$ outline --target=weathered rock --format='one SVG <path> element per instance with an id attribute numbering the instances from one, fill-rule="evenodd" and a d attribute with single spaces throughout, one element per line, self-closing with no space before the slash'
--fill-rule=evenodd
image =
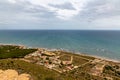
<path id="1" fill-rule="evenodd" d="M 3 71 L 5 70 L 0 70 L 0 80 L 30 80 L 31 76 L 28 74 L 23 73 L 23 74 L 18 75 L 18 72 L 15 70 L 9 69 L 7 70 Z"/>

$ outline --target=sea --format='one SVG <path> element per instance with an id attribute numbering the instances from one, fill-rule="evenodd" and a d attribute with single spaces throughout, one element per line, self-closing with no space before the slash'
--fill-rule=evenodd
<path id="1" fill-rule="evenodd" d="M 0 30 L 0 44 L 17 44 L 24 45 L 28 47 L 35 47 L 51 49 L 60 49 L 75 52 L 77 53 L 81 53 L 87 55 L 97 56 L 101 57 L 115 60 L 120 61 L 120 31 L 118 30 Z"/>

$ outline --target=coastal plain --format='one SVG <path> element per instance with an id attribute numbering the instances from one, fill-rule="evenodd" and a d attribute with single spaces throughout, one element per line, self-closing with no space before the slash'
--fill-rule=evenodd
<path id="1" fill-rule="evenodd" d="M 55 50 L 39 48 L 29 48 L 24 46 L 16 45 L 0 45 L 0 70 L 8 70 L 10 69 L 15 70 L 19 73 L 17 74 L 21 74 L 25 73 L 30 75 L 32 77 L 28 80 L 120 80 L 120 64 L 119 60 L 118 62 L 111 61 L 104 59 L 87 55 L 81 54 L 76 54 L 71 52 L 60 50 Z"/>

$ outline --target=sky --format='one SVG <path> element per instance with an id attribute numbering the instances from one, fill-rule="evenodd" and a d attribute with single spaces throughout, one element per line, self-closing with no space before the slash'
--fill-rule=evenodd
<path id="1" fill-rule="evenodd" d="M 79 30 L 120 30 L 120 0 L 0 0 L 0 29 L 68 29 L 73 30 L 73 29 L 77 30 L 81 29 Z"/>

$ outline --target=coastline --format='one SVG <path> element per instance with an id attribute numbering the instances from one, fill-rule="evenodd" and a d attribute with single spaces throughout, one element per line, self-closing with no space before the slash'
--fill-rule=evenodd
<path id="1" fill-rule="evenodd" d="M 82 55 L 94 57 L 102 60 L 115 62 L 118 63 L 120 63 L 120 61 L 118 60 L 112 59 L 105 57 L 103 57 L 95 55 L 91 55 L 81 54 Z"/>
<path id="2" fill-rule="evenodd" d="M 106 57 L 101 56 L 103 57 L 95 55 L 90 55 L 85 53 L 79 52 L 75 52 L 67 51 L 63 50 L 66 52 L 69 52 L 73 54 L 77 54 L 80 55 L 93 57 L 99 59 L 103 60 L 108 61 L 119 63 L 120 63 L 120 61 L 115 59 L 111 59 Z"/>
<path id="3" fill-rule="evenodd" d="M 115 62 L 116 63 L 120 63 L 120 61 L 115 59 L 111 59 L 106 57 L 101 56 L 103 57 L 95 55 L 91 55 L 81 52 L 75 52 L 68 50 L 60 48 L 61 49 L 55 49 L 49 48 L 51 49 L 47 48 L 36 47 L 32 47 L 21 44 L 8 44 L 0 43 L 0 45 L 6 45 L 15 46 L 19 46 L 24 48 L 28 48 L 39 49 L 43 49 L 51 51 L 59 51 L 68 52 L 72 54 L 76 54 L 86 56 L 93 57 L 97 59 L 108 61 Z"/>
<path id="4" fill-rule="evenodd" d="M 11 68 L 18 71 L 25 70 L 22 72 L 26 72 L 29 74 L 30 72 L 31 77 L 34 78 L 34 77 L 38 80 L 40 79 L 39 74 L 42 74 L 43 76 L 49 76 L 53 77 L 53 75 L 57 73 L 60 76 L 58 77 L 63 77 L 63 74 L 67 74 L 65 75 L 64 76 L 65 80 L 74 80 L 74 79 L 78 80 L 82 78 L 84 78 L 81 80 L 87 80 L 86 78 L 86 74 L 92 77 L 87 77 L 87 78 L 99 80 L 107 79 L 118 80 L 120 79 L 120 62 L 118 61 L 105 58 L 98 56 L 92 55 L 88 55 L 84 53 L 67 51 L 63 50 L 43 48 L 27 47 L 22 45 L 8 44 L 2 44 L 0 47 L 1 52 L 0 57 L 0 65 L 1 63 L 0 69 L 11 69 Z M 46 69 L 49 73 L 47 74 L 46 73 Z M 51 75 L 49 75 L 50 72 Z M 82 74 L 84 73 L 85 75 Z M 18 66 L 19 64 L 19 68 Z M 77 79 L 76 77 L 77 75 Z M 45 78 L 47 77 L 43 77 Z M 55 80 L 57 80 L 56 78 Z M 111 74 L 112 73 L 114 74 Z"/>

